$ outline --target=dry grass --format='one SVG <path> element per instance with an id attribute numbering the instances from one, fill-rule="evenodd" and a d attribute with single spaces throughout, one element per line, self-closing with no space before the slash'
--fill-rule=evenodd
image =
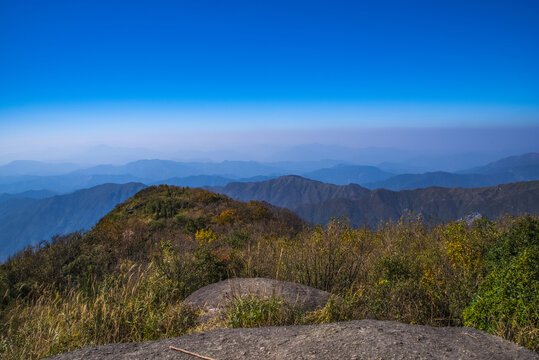
<path id="1" fill-rule="evenodd" d="M 73 289 L 67 292 L 60 292 L 49 289 L 42 289 L 42 295 L 29 303 L 23 302 L 16 304 L 9 312 L 9 317 L 2 326 L 0 337 L 0 358 L 11 359 L 27 359 L 40 358 L 90 345 L 149 340 L 182 335 L 195 324 L 195 316 L 193 312 L 181 306 L 165 280 L 156 278 L 152 269 L 142 269 L 138 267 L 132 267 L 123 275 L 108 279 L 102 282 L 94 282 L 91 296 L 80 290 Z"/>
<path id="2" fill-rule="evenodd" d="M 302 323 L 320 323 L 366 318 L 372 318 L 438 326 L 463 325 L 463 311 L 468 307 L 493 266 L 486 255 L 516 228 L 527 221 L 537 228 L 538 218 L 508 218 L 498 222 L 480 221 L 472 226 L 456 223 L 429 227 L 416 218 L 384 225 L 376 230 L 350 228 L 345 221 L 334 221 L 325 227 L 308 228 L 292 238 L 252 229 L 246 223 L 241 232 L 222 233 L 209 229 L 199 232 L 190 249 L 173 241 L 163 241 L 159 252 L 154 251 L 152 260 L 143 265 L 124 258 L 103 277 L 66 284 L 62 281 L 41 286 L 20 282 L 10 285 L 8 279 L 38 259 L 49 259 L 42 252 L 10 263 L 10 271 L 0 271 L 0 291 L 11 295 L 4 297 L 0 319 L 0 359 L 35 359 L 91 345 L 118 342 L 150 340 L 181 335 L 202 328 L 195 322 L 196 314 L 181 306 L 181 300 L 191 292 L 224 276 L 263 277 L 300 283 L 331 292 L 335 295 L 324 308 L 310 313 L 301 313 L 276 299 L 261 301 L 254 299 L 240 299 L 227 310 L 226 317 L 202 327 L 283 325 Z M 501 322 L 490 332 L 533 349 L 538 347 L 538 328 L 535 322 L 516 320 Z M 16 297 L 23 287 L 33 290 Z M 529 230 L 521 226 L 522 234 Z"/>

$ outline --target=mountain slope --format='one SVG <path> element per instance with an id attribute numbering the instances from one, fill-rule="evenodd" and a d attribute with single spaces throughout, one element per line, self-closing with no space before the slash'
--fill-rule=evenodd
<path id="1" fill-rule="evenodd" d="M 370 191 L 356 184 L 344 186 L 328 184 L 293 175 L 289 175 L 266 181 L 260 182 L 241 183 L 239 182 L 231 183 L 223 187 L 213 187 L 208 189 L 230 196 L 235 199 L 243 201 L 256 200 L 262 200 L 278 206 L 291 207 L 303 204 L 310 204 L 338 198 L 358 199 L 366 194 Z"/>
<path id="2" fill-rule="evenodd" d="M 62 194 L 66 194 L 77 190 L 84 189 L 108 183 L 115 183 L 120 184 L 134 182 L 146 183 L 147 179 L 138 178 L 131 175 L 90 175 L 70 173 L 65 175 L 57 176 L 30 176 L 0 177 L 0 193 L 18 193 L 33 190 L 40 190 L 47 189 L 54 192 Z"/>
<path id="3" fill-rule="evenodd" d="M 464 173 L 487 174 L 511 174 L 515 180 L 526 180 L 539 179 L 539 153 L 529 153 L 527 154 L 508 157 L 488 164 L 484 166 L 472 168 L 463 172 Z"/>
<path id="4" fill-rule="evenodd" d="M 539 181 L 508 184 L 490 187 L 469 189 L 455 188 L 450 189 L 435 187 L 424 189 L 402 191 L 396 192 L 383 189 L 378 189 L 359 199 L 335 199 L 315 204 L 305 204 L 293 208 L 294 212 L 312 223 L 327 223 L 331 217 L 347 216 L 353 226 L 375 226 L 383 221 L 396 220 L 411 211 L 422 214 L 425 219 L 432 222 L 441 221 L 455 220 L 477 212 L 490 218 L 494 218 L 506 214 L 520 214 L 524 213 L 539 214 Z"/>
<path id="5" fill-rule="evenodd" d="M 6 201 L 10 199 L 21 199 L 25 198 L 36 199 L 41 199 L 54 196 L 55 195 L 57 195 L 57 193 L 47 190 L 30 190 L 24 192 L 12 194 L 6 193 L 0 194 L 0 202 L 2 202 Z"/>
<path id="6" fill-rule="evenodd" d="M 43 199 L 10 199 L 0 204 L 0 258 L 3 258 L 29 244 L 35 244 L 41 240 L 45 240 L 56 234 L 64 234 L 83 229 L 88 229 L 116 205 L 143 189 L 146 185 L 138 183 L 119 184 L 106 184 L 64 195 L 55 196 Z"/>

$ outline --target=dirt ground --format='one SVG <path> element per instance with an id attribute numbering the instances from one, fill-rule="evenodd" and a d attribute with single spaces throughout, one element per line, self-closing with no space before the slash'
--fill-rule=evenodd
<path id="1" fill-rule="evenodd" d="M 362 320 L 319 325 L 270 327 L 243 329 L 223 329 L 192 334 L 176 338 L 139 343 L 127 343 L 90 347 L 50 358 L 57 360 L 138 359 L 172 359 L 195 360 L 199 358 L 169 349 L 169 346 L 178 347 L 216 360 L 235 359 L 318 359 L 322 360 L 339 359 L 483 359 L 539 359 L 539 355 L 529 350 L 495 336 L 474 329 L 449 327 L 438 328 L 418 325 L 408 325 L 389 321 Z"/>

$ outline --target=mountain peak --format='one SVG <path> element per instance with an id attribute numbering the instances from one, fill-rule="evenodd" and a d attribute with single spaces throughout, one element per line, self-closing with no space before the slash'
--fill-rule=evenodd
<path id="1" fill-rule="evenodd" d="M 265 181 L 248 183 L 231 183 L 223 187 L 215 187 L 210 189 L 230 196 L 236 199 L 246 201 L 254 199 L 267 201 L 274 205 L 292 208 L 301 204 L 310 204 L 338 198 L 358 199 L 370 191 L 358 185 L 348 186 L 329 184 L 295 175 L 287 175 Z"/>

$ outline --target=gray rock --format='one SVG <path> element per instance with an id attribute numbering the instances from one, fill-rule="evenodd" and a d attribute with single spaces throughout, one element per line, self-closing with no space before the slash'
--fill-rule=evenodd
<path id="1" fill-rule="evenodd" d="M 269 327 L 245 329 L 224 329 L 187 335 L 182 337 L 139 343 L 130 343 L 95 346 L 56 356 L 50 359 L 61 360 L 136 359 L 177 359 L 194 360 L 197 358 L 168 348 L 173 346 L 218 360 L 237 359 L 316 359 L 324 360 L 337 359 L 481 359 L 490 360 L 515 359 L 530 360 L 539 358 L 537 353 L 495 336 L 471 328 L 439 327 L 408 325 L 389 321 L 361 320 L 357 321 L 305 326 Z"/>
<path id="2" fill-rule="evenodd" d="M 210 311 L 210 309 L 219 309 L 227 306 L 233 300 L 239 297 L 252 296 L 262 299 L 268 299 L 273 297 L 282 298 L 287 303 L 300 306 L 307 311 L 311 311 L 324 306 L 331 295 L 324 291 L 300 284 L 263 278 L 233 278 L 209 285 L 198 290 L 185 299 L 183 303 L 193 307 Z"/>

